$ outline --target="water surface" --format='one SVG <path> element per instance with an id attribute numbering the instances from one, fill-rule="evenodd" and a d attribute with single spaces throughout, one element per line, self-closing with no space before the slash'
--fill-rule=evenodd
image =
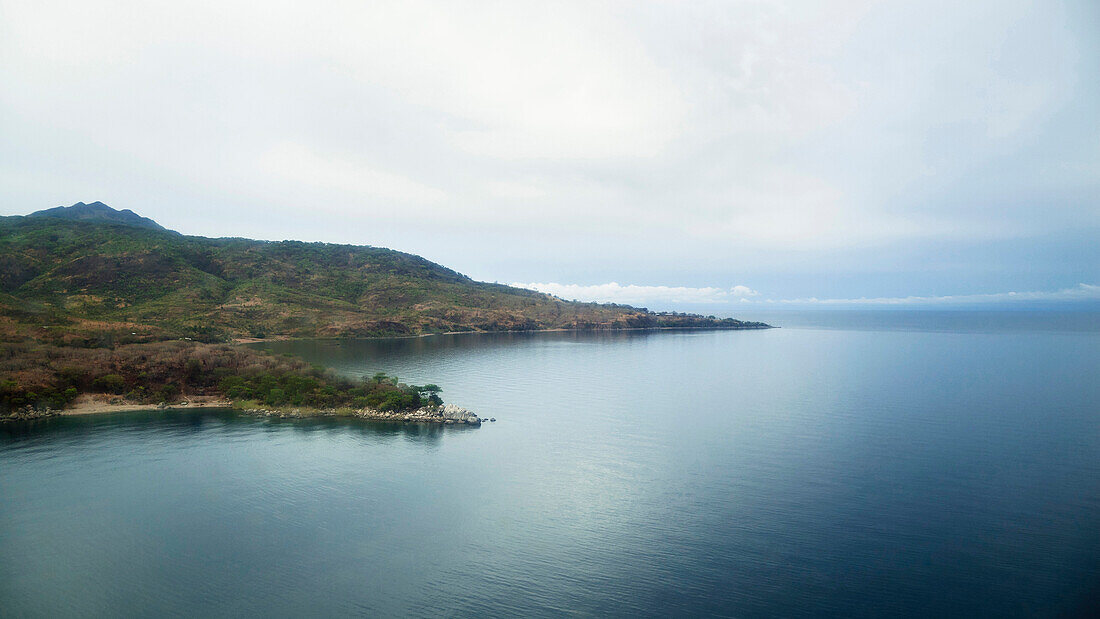
<path id="1" fill-rule="evenodd" d="M 446 399 L 499 419 L 478 429 L 388 425 L 333 420 L 271 421 L 198 411 L 56 419 L 0 429 L 0 615 L 487 615 L 956 616 L 1057 616 L 1096 612 L 1100 564 L 1100 334 L 1086 329 L 1050 330 L 1039 315 L 1030 327 L 964 329 L 941 320 L 920 330 L 890 322 L 882 328 L 810 325 L 765 331 L 576 333 L 453 336 L 394 340 L 267 343 L 354 376 L 386 371 L 413 383 L 438 382 Z"/>

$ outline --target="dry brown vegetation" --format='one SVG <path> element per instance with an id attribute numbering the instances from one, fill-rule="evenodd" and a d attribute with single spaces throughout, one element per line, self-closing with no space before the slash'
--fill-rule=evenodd
<path id="1" fill-rule="evenodd" d="M 399 411 L 439 396 L 383 377 L 359 383 L 336 377 L 304 362 L 217 343 L 247 338 L 386 336 L 461 331 L 517 331 L 547 329 L 607 329 L 672 327 L 755 328 L 765 325 L 686 314 L 655 314 L 643 309 L 617 305 L 573 302 L 528 290 L 480 282 L 418 256 L 376 247 L 189 237 L 154 227 L 47 217 L 0 217 L 0 411 L 28 407 L 62 408 L 81 393 L 106 393 L 135 402 L 161 402 L 204 394 L 256 400 L 272 405 L 369 406 Z"/>

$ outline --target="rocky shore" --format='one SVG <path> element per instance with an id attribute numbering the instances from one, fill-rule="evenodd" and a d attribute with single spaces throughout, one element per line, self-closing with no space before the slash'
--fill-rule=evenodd
<path id="1" fill-rule="evenodd" d="M 0 422 L 14 421 L 31 421 L 60 415 L 60 411 L 46 408 L 40 409 L 28 406 L 22 408 L 9 411 L 5 413 L 0 413 Z"/>
<path id="2" fill-rule="evenodd" d="M 296 407 L 258 408 L 238 407 L 226 401 L 192 402 L 187 401 L 171 404 L 135 404 L 94 402 L 89 400 L 71 409 L 61 410 L 27 407 L 0 414 L 0 422 L 30 421 L 61 415 L 83 415 L 87 414 L 152 410 L 195 408 L 232 408 L 243 414 L 260 417 L 283 418 L 338 417 L 351 417 L 366 420 L 405 423 L 431 423 L 447 425 L 460 425 L 479 426 L 484 422 L 496 422 L 495 418 L 483 419 L 467 409 L 451 404 L 421 408 L 413 411 L 382 411 L 371 409 L 320 409 Z"/>
<path id="3" fill-rule="evenodd" d="M 451 404 L 441 406 L 425 407 L 411 411 L 382 411 L 371 409 L 320 409 L 298 408 L 245 408 L 237 409 L 242 413 L 255 416 L 278 418 L 340 417 L 352 417 L 365 420 L 407 423 L 432 423 L 448 425 L 461 425 L 480 426 L 484 421 L 495 422 L 495 418 L 483 419 L 467 409 Z"/>

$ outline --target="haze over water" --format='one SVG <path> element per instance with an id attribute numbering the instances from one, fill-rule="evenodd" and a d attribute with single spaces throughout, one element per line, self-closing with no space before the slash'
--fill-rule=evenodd
<path id="1" fill-rule="evenodd" d="M 561 333 L 448 336 L 397 340 L 266 343 L 355 376 L 383 370 L 411 383 L 440 383 L 445 399 L 499 420 L 476 429 L 383 425 L 331 420 L 273 421 L 190 411 L 82 417 L 0 428 L 0 615 L 440 615 L 552 615 L 570 611 L 593 615 L 850 616 L 1050 616 L 1095 613 L 1100 589 L 1100 321 L 1097 314 L 902 312 L 786 314 L 789 328 L 762 331 Z"/>

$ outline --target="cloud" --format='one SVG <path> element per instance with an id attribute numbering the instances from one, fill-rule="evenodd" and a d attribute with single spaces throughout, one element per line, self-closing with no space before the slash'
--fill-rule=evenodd
<path id="1" fill-rule="evenodd" d="M 1050 291 L 1009 292 L 960 295 L 859 298 L 843 298 L 821 299 L 815 297 L 775 300 L 768 300 L 765 302 L 794 305 L 851 305 L 874 306 L 931 305 L 993 304 L 1032 301 L 1041 301 L 1055 302 L 1100 300 L 1100 285 L 1081 283 L 1076 287 Z"/>
<path id="2" fill-rule="evenodd" d="M 550 283 L 513 283 L 512 286 L 530 289 L 571 300 L 619 303 L 641 305 L 653 303 L 721 303 L 746 299 L 757 296 L 758 292 L 746 286 L 740 285 L 729 288 L 707 287 L 672 287 L 666 286 L 622 285 L 616 282 L 611 282 L 606 284 L 588 285 Z"/>
<path id="3" fill-rule="evenodd" d="M 1094 229 L 1100 228 L 1100 141 L 1097 12 L 1088 2 L 903 2 L 786 0 L 782 2 L 534 1 L 319 0 L 315 3 L 197 0 L 193 2 L 0 0 L 0 210 L 7 215 L 97 198 L 187 232 L 366 243 L 409 250 L 487 279 L 531 281 L 747 281 L 790 297 L 826 270 L 848 283 L 835 296 L 864 295 L 864 267 L 910 274 L 950 254 L 959 258 L 915 286 L 986 286 L 1010 273 L 1031 290 L 1095 277 Z"/>
<path id="4" fill-rule="evenodd" d="M 312 186 L 321 191 L 336 190 L 362 197 L 368 197 L 400 203 L 410 202 L 419 204 L 440 202 L 447 197 L 442 190 L 427 186 L 401 175 L 379 169 L 367 162 L 353 158 L 343 157 L 323 156 L 299 145 L 291 144 L 282 144 L 264 153 L 260 160 L 261 165 L 275 177 Z"/>
<path id="5" fill-rule="evenodd" d="M 941 306 L 1014 303 L 1019 302 L 1055 302 L 1100 301 L 1100 285 L 1081 283 L 1075 287 L 1051 291 L 1033 291 L 931 296 L 837 298 L 820 298 L 812 297 L 781 299 L 766 298 L 754 289 L 741 285 L 729 288 L 627 285 L 611 282 L 606 284 L 588 285 L 549 283 L 513 283 L 512 286 L 534 290 L 566 299 L 590 302 L 609 302 L 635 305 L 690 304 L 726 304 L 731 303 L 759 305 L 818 306 Z"/>

